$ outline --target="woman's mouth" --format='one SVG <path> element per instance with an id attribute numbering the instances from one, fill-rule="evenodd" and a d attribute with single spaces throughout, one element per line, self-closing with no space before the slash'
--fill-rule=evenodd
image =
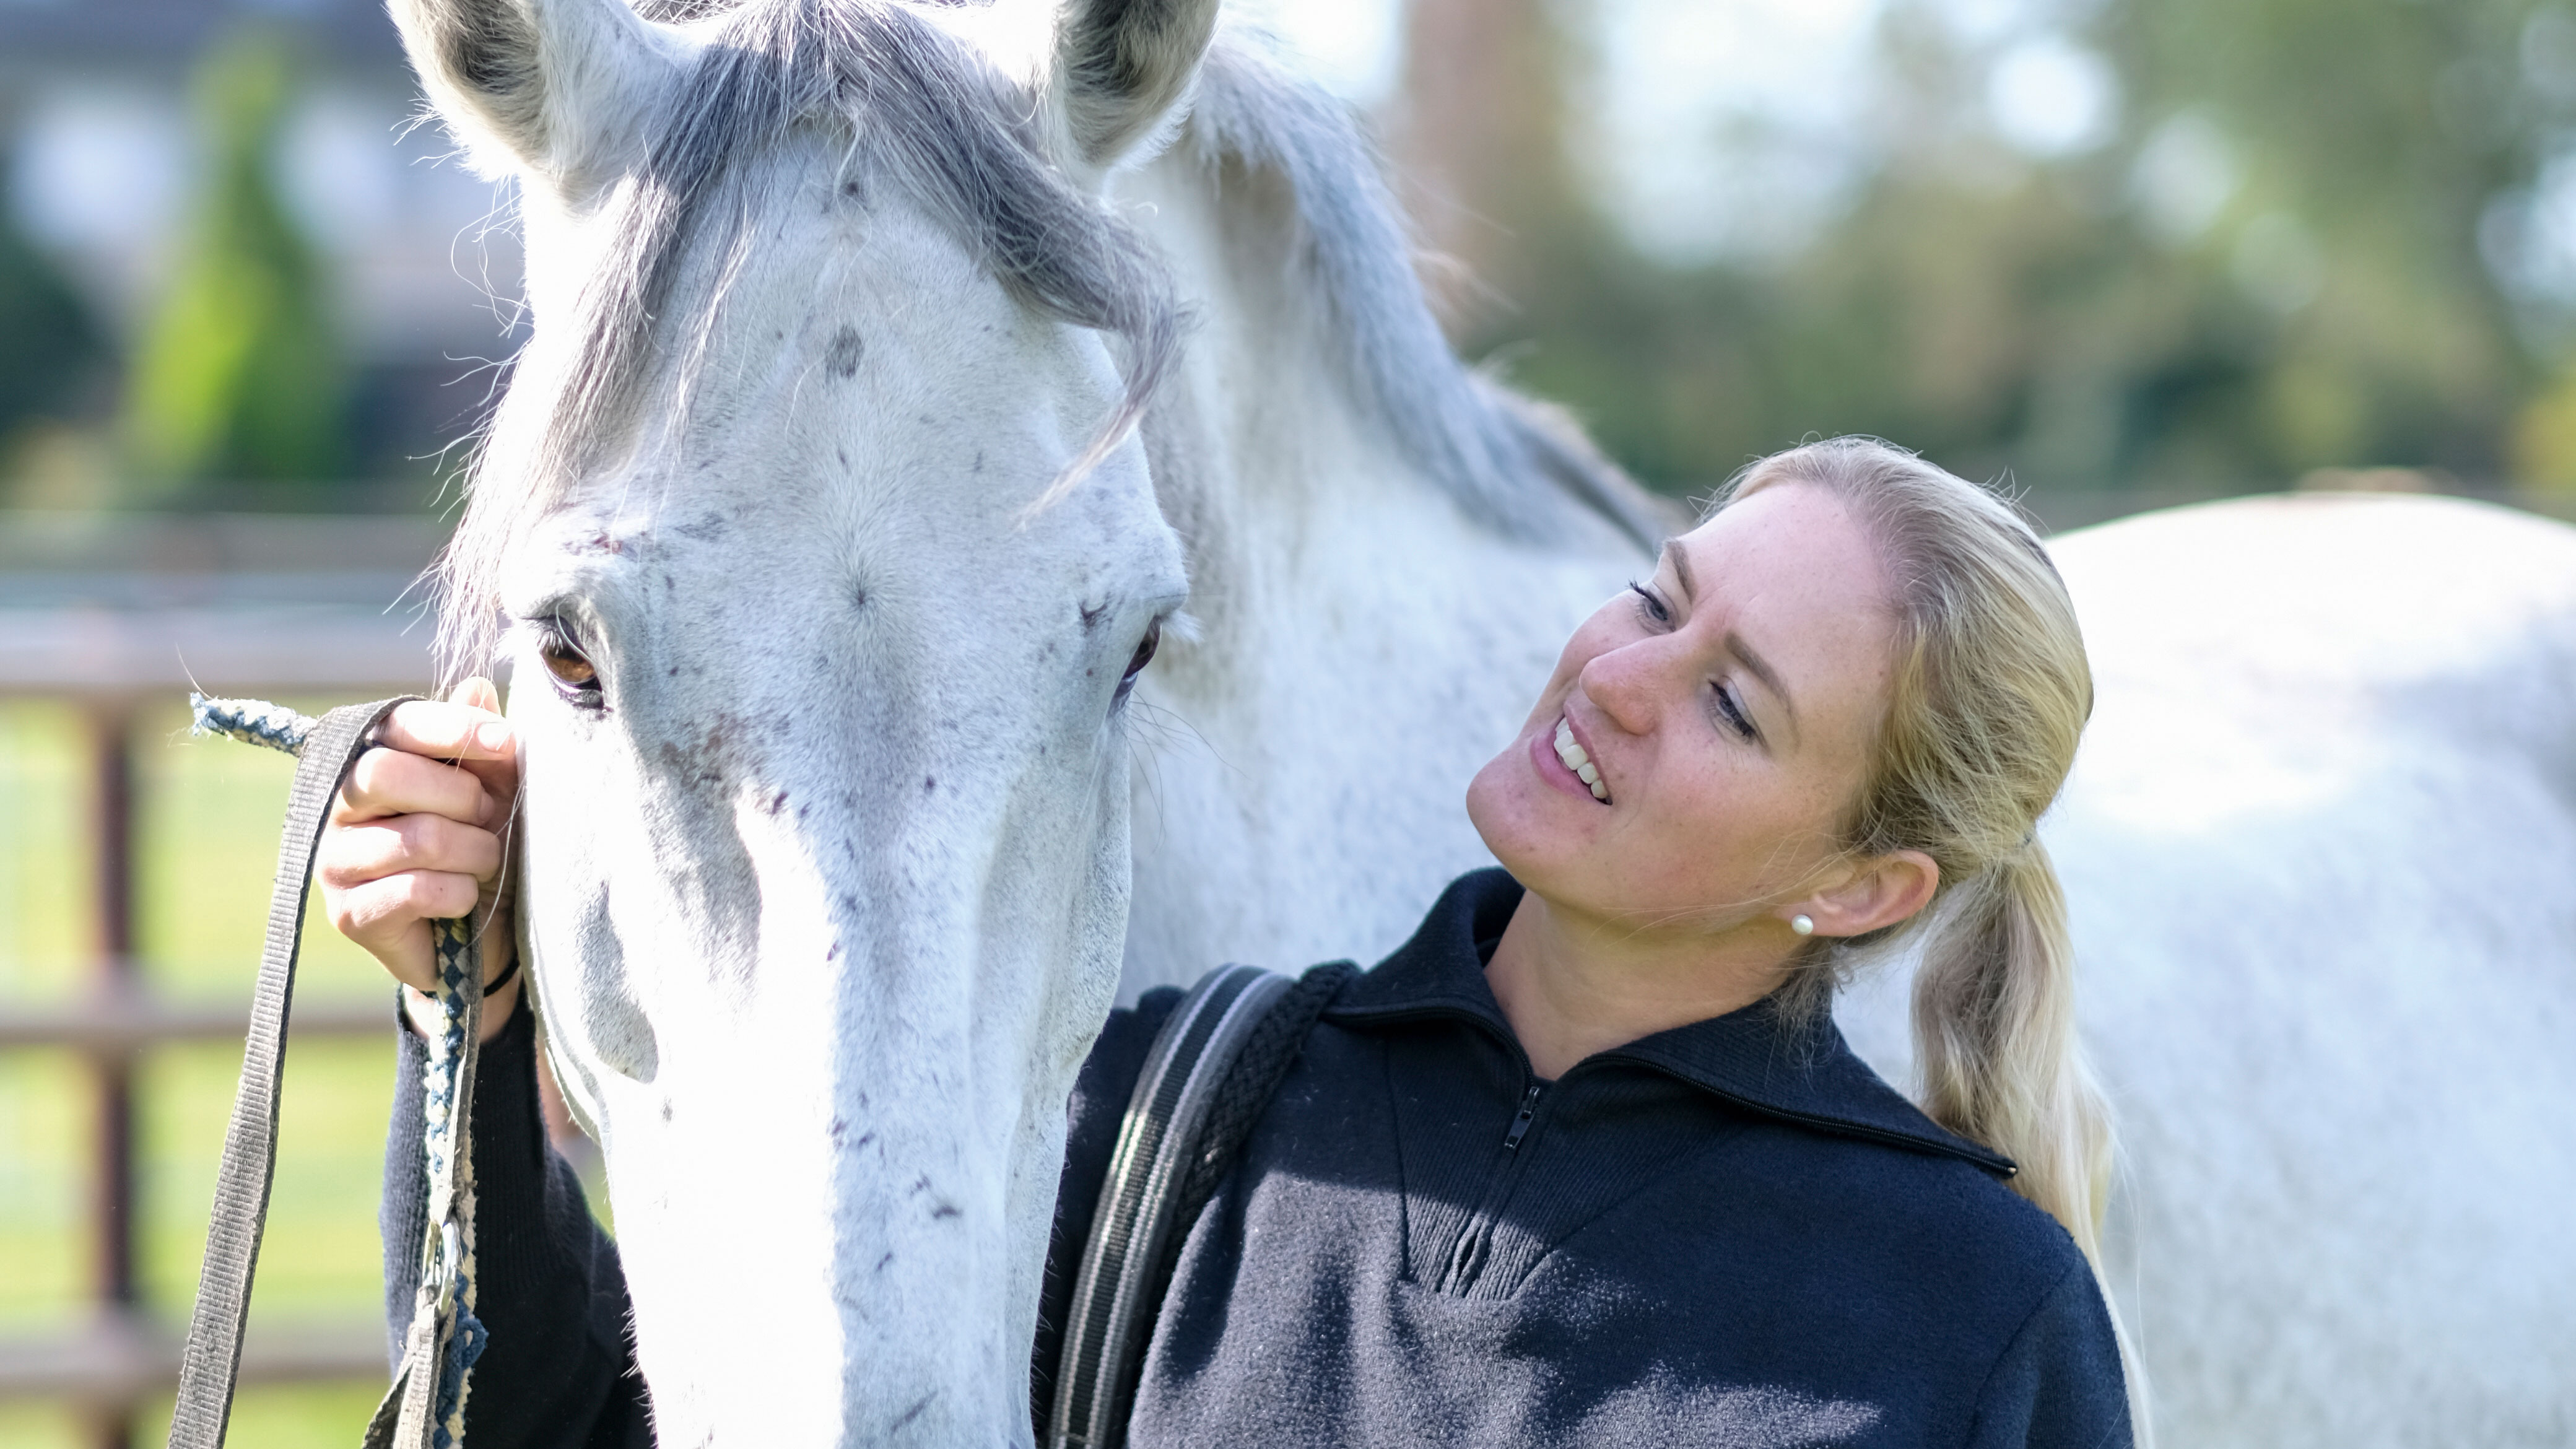
<path id="1" fill-rule="evenodd" d="M 1576 776 L 1598 802 L 1609 803 L 1611 797 L 1599 770 L 1575 737 L 1568 720 L 1561 716 L 1555 728 L 1552 744 L 1555 754 L 1567 770 Z"/>

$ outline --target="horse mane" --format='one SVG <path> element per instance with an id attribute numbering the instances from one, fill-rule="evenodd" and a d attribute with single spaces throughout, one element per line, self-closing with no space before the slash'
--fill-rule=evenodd
<path id="1" fill-rule="evenodd" d="M 1511 538 L 1541 542 L 1562 539 L 1569 507 L 1595 515 L 1650 552 L 1676 524 L 1670 505 L 1646 492 L 1597 449 L 1563 410 L 1513 391 L 1488 373 L 1462 364 L 1439 327 L 1414 266 L 1415 242 L 1387 186 L 1383 161 L 1340 100 L 1276 63 L 1263 40 L 1222 26 L 1201 71 L 1189 122 L 1204 165 L 1231 159 L 1279 174 L 1290 184 L 1314 280 L 1341 343 L 1341 366 L 1356 396 L 1407 459 L 1475 520 Z"/>
<path id="2" fill-rule="evenodd" d="M 701 28 L 707 43 L 644 139 L 638 163 L 608 193 L 610 243 L 568 320 L 579 335 L 519 486 L 496 491 L 477 457 L 463 519 L 437 567 L 442 672 L 456 678 L 485 664 L 498 640 L 498 572 L 509 543 L 647 415 L 644 392 L 655 370 L 684 398 L 748 239 L 754 207 L 735 159 L 773 149 L 802 124 L 839 123 L 855 135 L 847 172 L 869 166 L 926 205 L 1025 306 L 1124 339 L 1127 361 L 1123 401 L 1066 477 L 1077 477 L 1130 434 L 1176 361 L 1184 320 L 1166 269 L 1142 237 L 1044 161 L 1026 92 L 995 73 L 981 55 L 897 0 L 637 0 L 646 19 Z M 1377 157 L 1339 101 L 1279 68 L 1256 38 L 1222 28 L 1198 77 L 1187 132 L 1209 163 L 1231 157 L 1279 172 L 1290 183 L 1317 287 L 1339 334 L 1348 382 L 1403 455 L 1472 518 L 1507 536 L 1537 541 L 1562 536 L 1570 511 L 1592 513 L 1649 549 L 1670 523 L 1657 503 L 1593 448 L 1561 413 L 1517 394 L 1459 362 L 1434 321 Z M 722 261 L 706 285 L 682 288 L 682 263 L 713 248 Z"/>

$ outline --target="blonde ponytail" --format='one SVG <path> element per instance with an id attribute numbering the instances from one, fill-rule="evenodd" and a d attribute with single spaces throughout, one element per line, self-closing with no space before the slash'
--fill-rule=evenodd
<path id="1" fill-rule="evenodd" d="M 2075 968 L 2061 886 L 2033 828 L 2064 784 L 2093 701 L 2090 670 L 2071 600 L 2034 531 L 2003 499 L 1876 439 L 1843 438 L 1808 445 L 1755 462 L 1720 495 L 1717 507 L 1784 481 L 1822 485 L 1851 509 L 1878 545 L 1898 627 L 1889 698 L 1842 844 L 1852 859 L 1919 850 L 1940 868 L 1933 904 L 1912 921 L 1876 934 L 1920 947 L 1913 1025 L 1923 1111 L 1941 1126 L 2015 1160 L 2014 1188 L 2061 1223 L 2101 1279 L 2101 1232 L 2113 1159 L 2109 1114 L 2075 1040 Z M 1887 942 L 1869 937 L 1814 945 L 1781 994 L 1790 1011 L 1816 1009 L 1859 956 Z M 2142 1369 L 2121 1332 L 2136 1444 L 2151 1445 Z"/>
<path id="2" fill-rule="evenodd" d="M 2007 854 L 1979 878 L 1954 887 L 1942 915 L 1929 922 L 1912 1000 L 1918 1071 L 1925 1114 L 1952 1132 L 1995 1148 L 2019 1164 L 2013 1188 L 2058 1219 L 2098 1270 L 2100 1223 L 2109 1187 L 2111 1136 L 2104 1104 L 2075 1039 L 2073 958 L 2062 893 L 2043 847 L 2034 841 Z"/>

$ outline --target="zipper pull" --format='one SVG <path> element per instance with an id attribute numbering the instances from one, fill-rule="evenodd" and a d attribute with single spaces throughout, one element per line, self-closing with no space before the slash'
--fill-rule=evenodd
<path id="1" fill-rule="evenodd" d="M 1526 1091 L 1521 1101 L 1520 1107 L 1503 1144 L 1507 1151 L 1516 1150 L 1532 1123 L 1536 1106 L 1544 1087 L 1543 1083 L 1533 1082 Z"/>

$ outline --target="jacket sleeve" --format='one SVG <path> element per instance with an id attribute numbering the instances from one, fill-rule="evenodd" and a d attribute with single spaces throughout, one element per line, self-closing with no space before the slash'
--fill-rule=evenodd
<path id="1" fill-rule="evenodd" d="M 1981 1393 L 1968 1441 L 1969 1449 L 2132 1449 L 2134 1440 L 2118 1340 L 2091 1268 L 2080 1260 L 2059 1279 L 2026 1319 L 1990 1373 Z"/>
<path id="2" fill-rule="evenodd" d="M 490 1337 L 473 1371 L 467 1406 L 467 1441 L 478 1449 L 648 1449 L 652 1442 L 647 1391 L 632 1359 L 627 1292 L 614 1243 L 592 1218 L 577 1175 L 548 1145 L 539 1111 L 532 1015 L 523 1008 L 480 1052 L 472 1114 L 472 1146 L 476 1179 L 477 1313 Z M 389 1355 L 396 1365 L 418 1285 L 420 1245 L 426 1224 L 427 1183 L 422 1130 L 426 1043 L 406 1026 L 402 1030 L 381 1210 Z"/>
<path id="3" fill-rule="evenodd" d="M 1043 1442 L 1064 1325 L 1097 1200 L 1115 1150 L 1127 1106 L 1154 1040 L 1184 993 L 1168 986 L 1146 994 L 1133 1009 L 1114 1010 L 1078 1077 L 1068 1108 L 1067 1150 L 1052 1227 L 1031 1367 L 1032 1415 Z"/>

